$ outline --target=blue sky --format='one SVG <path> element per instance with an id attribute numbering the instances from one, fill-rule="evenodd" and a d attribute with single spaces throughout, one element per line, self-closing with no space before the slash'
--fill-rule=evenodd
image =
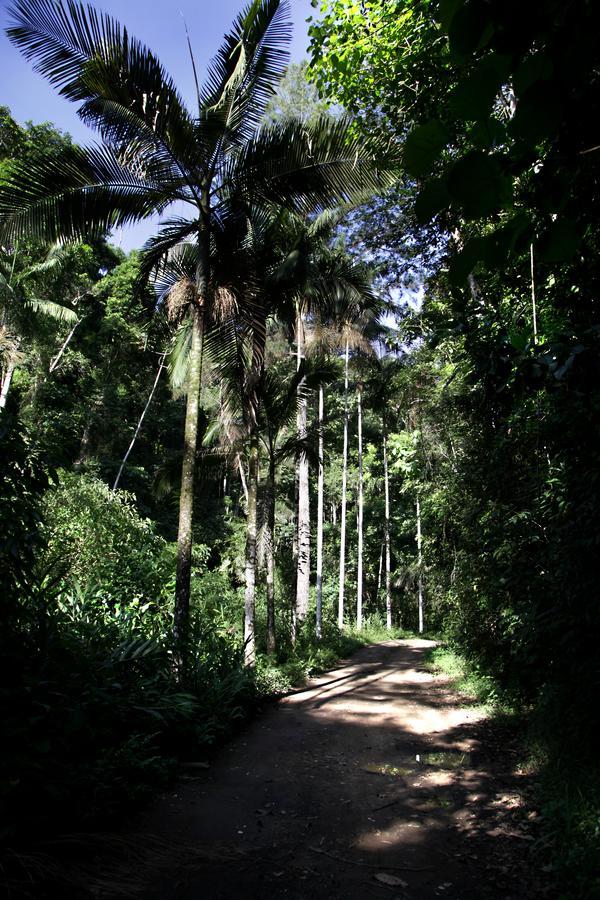
<path id="1" fill-rule="evenodd" d="M 194 94 L 193 79 L 185 40 L 184 19 L 187 26 L 200 72 L 219 46 L 221 38 L 240 9 L 247 4 L 238 0 L 152 0 L 100 0 L 93 4 L 121 21 L 136 36 L 153 49 L 177 83 L 184 97 L 192 98 Z M 81 124 L 76 115 L 76 107 L 59 96 L 42 77 L 33 72 L 30 65 L 6 38 L 5 29 L 9 21 L 9 0 L 0 0 L 0 105 L 9 106 L 16 121 L 50 121 L 73 136 L 80 144 L 94 139 L 94 134 Z M 309 0 L 290 0 L 294 27 L 291 54 L 293 61 L 305 58 L 308 41 L 306 18 L 314 13 Z M 154 229 L 150 222 L 113 237 L 121 242 L 124 250 L 139 246 Z"/>

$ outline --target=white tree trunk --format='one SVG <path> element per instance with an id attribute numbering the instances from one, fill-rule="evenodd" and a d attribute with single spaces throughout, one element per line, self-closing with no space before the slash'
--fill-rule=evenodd
<path id="1" fill-rule="evenodd" d="M 320 639 L 322 635 L 322 579 L 323 557 L 323 523 L 324 511 L 323 507 L 324 497 L 324 438 L 323 431 L 324 409 L 324 395 L 323 386 L 319 385 L 319 455 L 318 488 L 317 529 L 316 588 L 316 636 Z"/>
<path id="2" fill-rule="evenodd" d="M 385 497 L 385 575 L 386 597 L 386 621 L 387 629 L 391 631 L 392 625 L 392 606 L 391 583 L 391 551 L 390 528 L 390 509 L 389 486 L 389 475 L 387 445 L 387 429 L 384 421 L 383 434 L 384 487 Z"/>
<path id="3" fill-rule="evenodd" d="M 49 369 L 50 375 L 56 369 L 75 332 L 79 325 L 82 320 L 78 320 L 73 327 L 69 333 L 67 337 L 61 346 L 57 354 L 50 364 Z"/>
<path id="4" fill-rule="evenodd" d="M 298 558 L 297 565 L 296 600 L 296 614 L 298 622 L 302 622 L 308 614 L 310 578 L 310 505 L 309 482 L 309 465 L 308 458 L 305 452 L 300 452 L 298 462 L 298 498 L 297 521 Z M 307 436 L 307 428 L 308 412 L 306 396 L 301 396 L 298 409 L 297 424 L 297 434 L 299 439 L 306 440 Z M 302 315 L 299 309 L 297 317 L 297 365 L 299 369 L 304 353 L 304 323 Z"/>
<path id="5" fill-rule="evenodd" d="M 134 434 L 127 450 L 123 458 L 112 488 L 113 493 L 117 489 L 124 467 L 133 448 L 140 431 L 143 421 L 152 401 L 155 392 L 165 363 L 166 354 L 164 352 L 160 358 L 159 366 L 152 388 L 145 406 L 138 421 Z"/>
<path id="6" fill-rule="evenodd" d="M 249 453 L 248 500 L 245 563 L 244 627 L 244 657 L 246 666 L 254 667 L 256 658 L 255 633 L 255 598 L 257 554 L 257 507 L 259 459 L 258 438 L 254 433 L 251 438 L 251 443 Z"/>
<path id="7" fill-rule="evenodd" d="M 421 635 L 424 630 L 424 599 L 422 569 L 422 542 L 421 519 L 420 498 L 417 494 L 416 505 L 417 533 L 418 563 L 418 611 L 419 623 L 418 630 Z"/>
<path id="8" fill-rule="evenodd" d="M 363 455 L 362 432 L 362 385 L 358 384 L 357 393 L 358 433 L 358 509 L 357 526 L 358 536 L 357 559 L 357 603 L 356 622 L 358 631 L 362 629 L 363 621 L 363 524 L 364 508 L 363 485 Z"/>
<path id="9" fill-rule="evenodd" d="M 6 408 L 7 396 L 9 391 L 13 375 L 16 368 L 16 357 L 12 356 L 7 367 L 5 375 L 2 381 L 2 385 L 0 391 L 0 409 Z"/>
<path id="10" fill-rule="evenodd" d="M 533 242 L 530 246 L 530 260 L 531 282 L 532 317 L 533 325 L 533 342 L 536 346 L 538 342 L 537 317 L 536 299 L 535 280 L 534 251 Z"/>
<path id="11" fill-rule="evenodd" d="M 340 534 L 339 592 L 338 603 L 338 626 L 341 630 L 344 625 L 345 564 L 346 528 L 347 482 L 348 440 L 348 394 L 349 372 L 349 343 L 347 339 L 345 350 L 345 374 L 344 397 L 344 421 L 343 454 L 342 488 L 341 507 Z"/>

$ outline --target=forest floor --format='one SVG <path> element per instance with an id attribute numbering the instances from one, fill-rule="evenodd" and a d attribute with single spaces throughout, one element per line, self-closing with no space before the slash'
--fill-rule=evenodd
<path id="1" fill-rule="evenodd" d="M 425 658 L 432 641 L 394 639 L 360 649 L 350 660 L 267 708 L 211 762 L 191 761 L 188 778 L 156 801 L 131 828 L 138 835 L 151 835 L 155 846 L 180 848 L 140 891 L 151 900 L 218 900 L 280 898 L 292 900 L 393 900 L 519 898 L 550 897 L 553 892 L 533 865 L 531 848 L 536 839 L 539 818 L 529 799 L 533 774 L 519 768 L 514 733 L 453 692 L 448 677 L 429 670 Z"/>

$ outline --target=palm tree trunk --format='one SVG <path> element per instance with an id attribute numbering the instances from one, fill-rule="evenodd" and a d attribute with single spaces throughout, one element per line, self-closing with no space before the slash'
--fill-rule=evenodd
<path id="1" fill-rule="evenodd" d="M 392 629 L 392 604 L 391 581 L 391 558 L 390 513 L 389 480 L 389 474 L 387 444 L 387 427 L 384 416 L 383 429 L 383 451 L 384 473 L 385 511 L 385 575 L 386 597 L 386 623 L 388 631 Z"/>
<path id="2" fill-rule="evenodd" d="M 324 498 L 324 439 L 323 430 L 324 408 L 324 395 L 323 386 L 319 385 L 319 419 L 318 423 L 319 435 L 318 499 L 317 520 L 317 549 L 316 572 L 316 635 L 319 640 L 322 635 L 322 580 L 323 558 L 323 528 L 324 510 L 323 506 Z"/>
<path id="3" fill-rule="evenodd" d="M 363 484 L 363 453 L 362 430 L 362 385 L 359 383 L 357 390 L 358 436 L 358 517 L 357 526 L 358 536 L 357 559 L 357 611 L 356 622 L 358 631 L 362 629 L 363 619 L 363 525 L 364 507 Z"/>
<path id="4" fill-rule="evenodd" d="M 0 391 L 0 409 L 5 408 L 7 401 L 7 397 L 10 387 L 13 375 L 16 368 L 16 357 L 11 357 L 8 364 L 2 383 Z"/>
<path id="5" fill-rule="evenodd" d="M 424 599 L 422 569 L 422 542 L 420 496 L 417 493 L 416 504 L 417 543 L 418 553 L 418 614 L 419 620 L 418 629 L 419 633 L 423 633 L 424 629 Z"/>
<path id="6" fill-rule="evenodd" d="M 159 367 L 146 404 L 138 421 L 134 434 L 122 461 L 113 485 L 112 492 L 116 491 L 125 465 L 137 439 L 146 414 L 150 406 L 160 378 L 164 366 L 166 354 L 164 352 L 160 358 Z"/>
<path id="7" fill-rule="evenodd" d="M 249 429 L 249 453 L 247 487 L 247 513 L 245 563 L 244 636 L 244 656 L 246 666 L 254 666 L 256 658 L 255 635 L 255 620 L 257 565 L 257 524 L 259 461 L 259 434 L 258 425 L 261 395 L 261 383 L 264 372 L 264 357 L 266 338 L 266 317 L 263 310 L 263 318 L 255 324 L 253 339 L 251 369 L 250 373 L 252 386 L 247 398 L 246 419 Z"/>
<path id="8" fill-rule="evenodd" d="M 251 432 L 249 458 L 248 483 L 248 500 L 245 561 L 244 635 L 244 657 L 246 666 L 254 666 L 256 658 L 255 637 L 255 596 L 257 557 L 257 505 L 259 457 L 258 432 L 255 426 Z"/>
<path id="9" fill-rule="evenodd" d="M 343 449 L 342 491 L 341 506 L 340 543 L 338 613 L 338 626 L 341 630 L 344 625 L 345 562 L 346 532 L 347 481 L 348 445 L 348 392 L 349 370 L 349 343 L 347 339 L 345 350 L 345 373 L 344 396 L 344 426 Z"/>
<path id="10" fill-rule="evenodd" d="M 309 483 L 309 464 L 307 454 L 301 450 L 298 457 L 298 500 L 297 523 L 298 556 L 296 594 L 296 611 L 298 623 L 304 621 L 308 613 L 309 601 L 310 571 L 310 506 Z M 297 435 L 300 440 L 307 440 L 307 423 L 308 413 L 306 396 L 300 395 L 297 422 Z M 300 309 L 298 309 L 296 330 L 297 352 L 297 364 L 299 369 L 304 352 L 304 323 Z"/>
<path id="11" fill-rule="evenodd" d="M 266 495 L 268 507 L 267 516 L 266 555 L 267 553 L 266 565 L 267 569 L 266 578 L 267 612 L 267 653 L 274 654 L 276 647 L 275 618 L 275 495 L 275 461 L 271 452 L 269 463 L 269 471 Z"/>
<path id="12" fill-rule="evenodd" d="M 193 504 L 201 377 L 203 340 L 203 309 L 194 309 L 192 316 L 192 338 L 187 389 L 187 401 L 184 436 L 184 445 L 180 497 L 177 549 L 176 583 L 173 632 L 175 652 L 175 667 L 181 676 L 185 667 L 186 647 L 188 636 L 192 547 Z"/>

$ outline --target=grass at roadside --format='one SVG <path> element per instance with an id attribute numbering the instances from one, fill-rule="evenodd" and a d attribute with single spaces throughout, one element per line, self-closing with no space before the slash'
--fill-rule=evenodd
<path id="1" fill-rule="evenodd" d="M 475 702 L 484 708 L 490 714 L 494 713 L 509 714 L 514 713 L 514 706 L 500 690 L 494 679 L 479 670 L 450 646 L 442 642 L 427 652 L 426 663 L 432 670 L 440 672 L 450 677 L 455 690 L 471 704 Z"/>
<path id="2" fill-rule="evenodd" d="M 537 786 L 532 800 L 536 808 L 540 810 L 543 826 L 536 844 L 532 847 L 534 864 L 548 872 L 554 896 L 561 900 L 600 900 L 600 772 L 596 761 L 578 757 L 576 734 L 567 743 L 557 729 L 549 729 L 542 710 L 523 707 L 499 688 L 492 677 L 480 671 L 452 647 L 442 642 L 427 653 L 427 663 L 431 670 L 444 673 L 451 679 L 453 688 L 470 703 L 476 703 L 485 709 L 491 724 L 512 721 L 512 729 L 519 734 L 519 767 L 534 774 Z M 571 752 L 565 752 L 565 746 L 572 746 Z"/>

